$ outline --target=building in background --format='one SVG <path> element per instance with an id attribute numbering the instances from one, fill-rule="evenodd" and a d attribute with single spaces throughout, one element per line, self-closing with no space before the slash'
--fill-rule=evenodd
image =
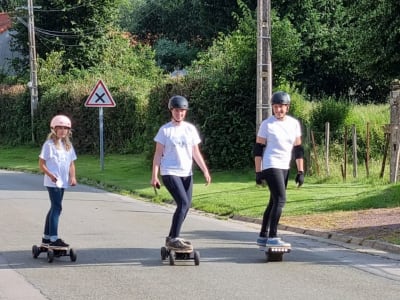
<path id="1" fill-rule="evenodd" d="M 14 72 L 11 63 L 11 59 L 15 58 L 15 56 L 11 50 L 10 42 L 12 38 L 10 34 L 12 23 L 10 16 L 6 13 L 0 13 L 0 73 L 10 75 L 14 74 Z"/>

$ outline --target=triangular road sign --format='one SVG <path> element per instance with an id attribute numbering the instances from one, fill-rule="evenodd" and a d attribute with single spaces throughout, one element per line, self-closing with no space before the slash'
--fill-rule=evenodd
<path id="1" fill-rule="evenodd" d="M 89 96 L 86 101 L 85 104 L 86 107 L 115 107 L 116 105 L 110 93 L 105 85 L 102 81 L 103 80 L 99 80 Z"/>

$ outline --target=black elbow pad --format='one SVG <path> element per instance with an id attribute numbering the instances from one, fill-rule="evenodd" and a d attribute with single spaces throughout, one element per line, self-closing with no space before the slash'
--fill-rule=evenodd
<path id="1" fill-rule="evenodd" d="M 304 158 L 304 147 L 301 145 L 296 145 L 298 146 L 294 146 L 294 158 L 296 159 L 300 159 Z"/>
<path id="2" fill-rule="evenodd" d="M 253 153 L 254 157 L 262 156 L 263 154 L 263 152 L 265 145 L 260 143 L 255 143 L 254 147 L 253 148 Z"/>

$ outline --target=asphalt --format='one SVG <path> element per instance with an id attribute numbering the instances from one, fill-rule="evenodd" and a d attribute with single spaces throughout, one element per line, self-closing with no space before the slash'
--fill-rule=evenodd
<path id="1" fill-rule="evenodd" d="M 384 256 L 398 260 L 400 252 L 400 246 L 376 240 L 369 240 L 331 232 L 325 232 L 289 226 L 283 225 L 279 225 L 279 230 L 295 234 L 302 234 L 320 239 L 329 240 L 334 244 L 339 244 L 359 252 L 367 252 L 370 254 Z M 0 300 L 18 300 L 22 299 L 39 300 L 43 300 L 48 299 L 37 289 L 28 282 L 24 277 L 14 270 L 0 254 Z M 240 216 L 236 216 L 231 219 L 241 222 L 245 222 L 257 224 L 261 223 L 260 219 L 249 218 Z"/>

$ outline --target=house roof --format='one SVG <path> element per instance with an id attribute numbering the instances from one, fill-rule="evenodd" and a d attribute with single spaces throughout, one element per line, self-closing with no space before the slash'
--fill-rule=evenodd
<path id="1" fill-rule="evenodd" d="M 12 24 L 11 20 L 8 14 L 6 13 L 0 13 L 0 34 L 6 31 L 11 28 L 11 24 Z"/>

